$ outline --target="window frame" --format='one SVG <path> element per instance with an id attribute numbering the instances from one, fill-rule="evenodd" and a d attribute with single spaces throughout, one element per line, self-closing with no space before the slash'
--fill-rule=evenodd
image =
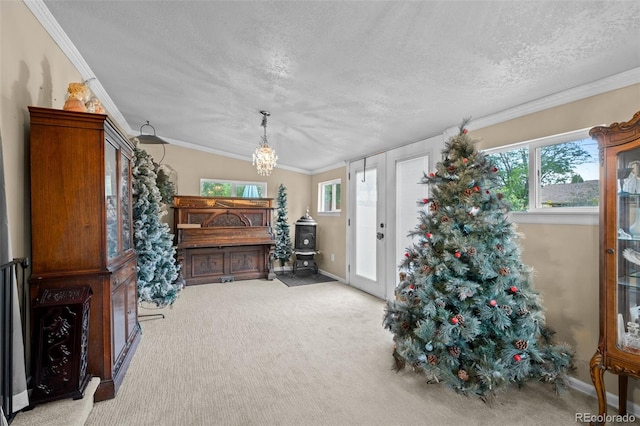
<path id="1" fill-rule="evenodd" d="M 247 186 L 252 185 L 262 187 L 263 193 L 263 197 L 261 198 L 266 198 L 267 192 L 267 182 L 242 181 L 238 180 L 234 180 L 211 178 L 200 178 L 199 191 L 200 196 L 204 196 L 202 192 L 203 183 L 216 183 L 231 184 L 231 188 L 232 194 L 230 197 L 243 198 L 256 198 L 254 197 L 242 197 L 242 195 L 235 195 L 236 193 L 237 186 L 242 185 Z"/>
<path id="2" fill-rule="evenodd" d="M 338 178 L 327 181 L 319 182 L 318 185 L 318 198 L 317 211 L 318 215 L 333 216 L 339 216 L 341 213 L 341 208 L 339 209 L 336 208 L 336 185 L 340 185 L 340 192 L 342 195 L 342 189 L 341 178 Z M 325 210 L 325 204 L 323 195 L 324 193 L 324 188 L 327 186 L 332 186 L 331 210 Z"/>
<path id="3" fill-rule="evenodd" d="M 547 146 L 554 145 L 587 139 L 591 139 L 589 132 L 592 127 L 534 139 L 482 150 L 487 155 L 524 148 L 528 148 L 529 168 L 529 207 L 527 211 L 513 211 L 509 213 L 514 222 L 525 223 L 568 224 L 591 225 L 597 225 L 599 221 L 599 206 L 565 207 L 543 208 L 539 200 L 540 192 L 541 148 Z"/>

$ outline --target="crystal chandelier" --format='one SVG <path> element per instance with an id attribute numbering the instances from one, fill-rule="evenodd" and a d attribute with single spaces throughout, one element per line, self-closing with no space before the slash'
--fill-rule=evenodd
<path id="1" fill-rule="evenodd" d="M 267 122 L 267 118 L 271 114 L 267 111 L 259 111 L 263 116 L 261 125 L 264 127 L 264 134 L 262 137 L 262 141 L 253 154 L 253 160 L 252 164 L 256 166 L 258 174 L 265 176 L 269 176 L 276 164 L 278 158 L 273 148 L 269 146 L 266 132 Z"/>

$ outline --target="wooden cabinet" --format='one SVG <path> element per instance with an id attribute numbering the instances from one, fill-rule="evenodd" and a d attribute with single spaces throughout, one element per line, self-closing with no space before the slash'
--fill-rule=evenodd
<path id="1" fill-rule="evenodd" d="M 619 380 L 619 413 L 626 414 L 628 377 L 640 378 L 640 168 L 640 111 L 629 121 L 591 129 L 590 135 L 598 141 L 600 150 L 600 329 L 598 349 L 591 361 L 591 374 L 598 398 L 599 414 L 606 414 L 607 406 L 603 372 L 608 371 L 617 375 Z"/>
<path id="2" fill-rule="evenodd" d="M 133 246 L 132 222 L 131 175 L 133 146 L 117 129 L 106 115 L 30 107 L 31 124 L 30 145 L 32 268 L 31 296 L 34 301 L 41 289 L 89 285 L 93 293 L 90 303 L 88 358 L 88 373 L 102 379 L 95 396 L 96 401 L 114 398 L 140 338 L 140 330 L 137 318 L 137 297 L 136 258 Z"/>

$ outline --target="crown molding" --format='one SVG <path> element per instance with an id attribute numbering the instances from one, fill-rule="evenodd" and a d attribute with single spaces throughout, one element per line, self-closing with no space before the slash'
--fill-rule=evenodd
<path id="1" fill-rule="evenodd" d="M 36 18 L 79 72 L 83 80 L 91 90 L 95 96 L 99 98 L 102 104 L 109 115 L 126 133 L 133 134 L 133 131 L 119 110 L 80 53 L 58 23 L 42 0 L 23 0 L 24 4 L 28 7 Z"/>
<path id="2" fill-rule="evenodd" d="M 635 84 L 640 83 L 640 67 L 639 67 L 592 82 L 559 92 L 500 112 L 477 119 L 473 119 L 467 127 L 471 130 L 475 130 L 493 125 L 534 113 L 580 100 Z"/>

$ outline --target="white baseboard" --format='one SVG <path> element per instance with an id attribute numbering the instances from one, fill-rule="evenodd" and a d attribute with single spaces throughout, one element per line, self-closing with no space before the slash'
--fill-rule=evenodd
<path id="1" fill-rule="evenodd" d="M 346 283 L 345 279 L 337 276 L 333 274 L 327 272 L 321 269 L 319 269 L 319 272 L 323 275 L 325 275 L 338 281 L 344 284 L 346 284 Z"/>
<path id="2" fill-rule="evenodd" d="M 588 384 L 570 376 L 569 383 L 570 387 L 578 391 L 593 397 L 597 399 L 595 388 L 592 384 Z M 619 400 L 618 396 L 613 394 L 609 392 L 606 392 L 607 405 L 617 410 L 619 404 Z M 627 405 L 627 412 L 637 417 L 640 417 L 640 406 L 628 400 Z M 594 411 L 597 410 L 597 406 L 594 407 Z"/>

